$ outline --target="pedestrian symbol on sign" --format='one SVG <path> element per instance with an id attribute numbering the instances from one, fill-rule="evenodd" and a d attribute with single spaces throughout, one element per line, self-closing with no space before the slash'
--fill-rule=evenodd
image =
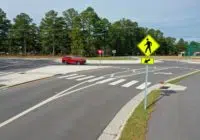
<path id="1" fill-rule="evenodd" d="M 150 42 L 148 38 L 147 37 L 147 41 L 145 45 L 146 46 L 147 46 L 146 50 L 145 51 L 146 54 L 148 49 L 151 54 L 151 48 L 152 44 L 151 40 Z"/>
<path id="2" fill-rule="evenodd" d="M 151 56 L 153 52 L 154 53 L 160 46 L 155 40 L 155 39 L 149 35 L 148 35 L 138 44 L 138 48 L 147 56 Z"/>

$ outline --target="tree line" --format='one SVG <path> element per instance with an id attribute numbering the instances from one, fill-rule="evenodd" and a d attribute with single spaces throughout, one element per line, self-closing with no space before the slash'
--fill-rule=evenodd
<path id="1" fill-rule="evenodd" d="M 156 53 L 156 55 L 177 55 L 178 53 L 187 49 L 188 43 L 182 39 L 176 40 L 176 38 L 170 37 L 165 37 L 163 33 L 159 30 L 139 26 L 137 22 L 127 19 L 122 19 L 113 23 L 111 23 L 108 19 L 99 17 L 92 7 L 89 7 L 80 13 L 79 13 L 73 8 L 66 10 L 62 12 L 62 16 L 59 16 L 57 11 L 52 10 L 48 11 L 42 19 L 39 25 L 36 25 L 33 20 L 28 14 L 24 13 L 20 13 L 14 18 L 12 22 L 8 19 L 5 12 L 0 8 L 0 53 L 13 54 L 21 54 L 25 55 L 30 54 L 38 55 L 36 54 L 49 55 L 59 55 L 70 54 L 84 56 L 97 56 L 97 50 L 100 49 L 104 50 L 104 55 L 112 55 L 112 50 L 116 50 L 116 56 L 137 55 L 142 55 L 136 45 L 148 34 L 155 38 L 160 45 L 160 47 Z"/>

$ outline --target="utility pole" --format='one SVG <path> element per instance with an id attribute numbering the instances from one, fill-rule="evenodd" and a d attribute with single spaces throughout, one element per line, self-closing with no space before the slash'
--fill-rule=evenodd
<path id="1" fill-rule="evenodd" d="M 53 56 L 55 56 L 55 19 L 53 19 L 53 35 L 52 33 L 53 37 L 53 45 L 52 43 L 53 47 Z"/>
<path id="2" fill-rule="evenodd" d="M 55 36 L 53 32 L 53 56 L 55 56 Z"/>
<path id="3" fill-rule="evenodd" d="M 27 47 L 26 39 L 25 32 L 24 30 L 24 55 L 26 55 Z"/>

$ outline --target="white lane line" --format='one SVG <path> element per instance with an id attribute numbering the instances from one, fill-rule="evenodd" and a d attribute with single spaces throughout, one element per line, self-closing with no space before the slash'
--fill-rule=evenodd
<path id="1" fill-rule="evenodd" d="M 86 76 L 87 75 L 77 75 L 79 76 L 75 76 L 67 78 L 65 79 L 74 79 Z"/>
<path id="2" fill-rule="evenodd" d="M 110 78 L 97 82 L 97 84 L 102 84 L 113 80 L 117 78 Z"/>
<path id="3" fill-rule="evenodd" d="M 86 80 L 92 78 L 96 77 L 94 76 L 87 76 L 87 77 L 76 79 L 78 81 Z"/>
<path id="4" fill-rule="evenodd" d="M 86 82 L 81 82 L 83 83 L 80 83 L 63 91 L 41 102 L 31 107 L 20 113 L 16 115 L 1 123 L 0 124 L 0 128 L 7 125 L 12 122 L 20 118 L 36 109 L 52 101 L 56 100 L 56 99 L 70 94 L 84 89 L 97 85 L 96 83 L 94 84 L 93 84 L 80 88 L 70 91 L 69 90 L 77 86 L 78 85 L 83 84 Z M 70 92 L 67 92 L 68 91 Z"/>
<path id="5" fill-rule="evenodd" d="M 137 87 L 136 88 L 136 89 L 140 89 L 141 90 L 145 88 L 145 83 L 142 84 Z M 147 86 L 151 84 L 151 82 L 147 82 Z"/>
<path id="6" fill-rule="evenodd" d="M 132 81 L 127 83 L 121 86 L 124 87 L 129 87 L 139 82 L 135 80 Z"/>
<path id="7" fill-rule="evenodd" d="M 125 79 L 121 79 L 119 80 L 111 83 L 108 85 L 116 85 L 121 83 L 127 80 Z"/>
<path id="8" fill-rule="evenodd" d="M 99 77 L 95 78 L 87 81 L 89 82 L 93 82 L 106 78 L 104 77 Z"/>
<path id="9" fill-rule="evenodd" d="M 67 75 L 59 77 L 58 78 L 60 79 L 69 77 L 74 76 L 78 75 L 76 74 L 69 74 L 71 75 Z"/>
<path id="10" fill-rule="evenodd" d="M 67 89 L 47 99 L 37 104 L 30 108 L 29 108 L 22 112 L 16 115 L 1 123 L 0 124 L 0 128 L 7 125 L 12 122 L 20 118 L 36 109 L 56 99 L 69 94 L 73 93 L 77 91 L 82 90 L 86 88 L 90 88 L 89 87 L 97 85 L 97 83 L 89 85 L 85 87 L 83 87 L 79 89 L 74 90 L 69 92 L 66 92 L 78 86 L 87 82 L 91 82 L 101 79 L 105 78 L 103 76 L 101 77 L 95 78 L 91 80 L 82 82 Z"/>

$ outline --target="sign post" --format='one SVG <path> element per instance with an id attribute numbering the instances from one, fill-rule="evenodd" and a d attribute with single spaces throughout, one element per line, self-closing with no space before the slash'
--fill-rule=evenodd
<path id="1" fill-rule="evenodd" d="M 147 105 L 147 89 L 148 75 L 148 65 L 146 65 L 146 70 L 145 83 L 145 93 L 144 98 L 145 96 L 144 101 L 144 108 L 146 111 Z"/>
<path id="2" fill-rule="evenodd" d="M 116 51 L 117 50 L 112 50 L 113 57 L 114 55 L 115 57 Z"/>
<path id="3" fill-rule="evenodd" d="M 146 65 L 145 68 L 145 84 L 144 99 L 144 108 L 146 111 L 147 105 L 147 97 L 148 91 L 147 87 L 148 79 L 148 65 L 150 64 L 154 64 L 154 58 L 152 58 L 148 57 L 152 55 L 151 54 L 155 52 L 160 46 L 150 35 L 147 35 L 138 45 L 138 47 L 141 51 L 146 57 L 141 58 L 141 64 L 145 64 Z"/>
<path id="4" fill-rule="evenodd" d="M 99 50 L 96 52 L 98 52 L 100 59 L 100 66 L 101 64 L 102 57 L 103 51 L 103 50 Z"/>

